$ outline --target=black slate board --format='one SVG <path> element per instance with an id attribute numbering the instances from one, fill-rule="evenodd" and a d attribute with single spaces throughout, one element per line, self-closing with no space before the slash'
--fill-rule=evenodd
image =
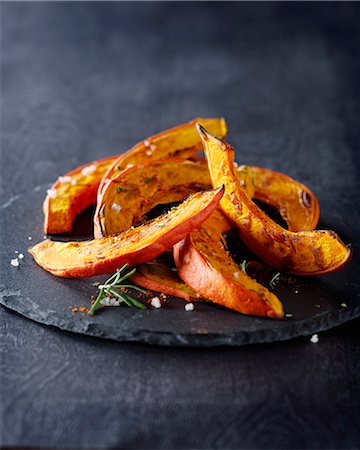
<path id="1" fill-rule="evenodd" d="M 2 233 L 3 247 L 1 252 L 2 270 L 2 282 L 0 292 L 0 303 L 35 321 L 77 333 L 121 341 L 137 341 L 152 344 L 182 346 L 199 346 L 238 345 L 285 340 L 304 335 L 308 335 L 325 330 L 360 316 L 360 284 L 356 274 L 360 273 L 356 252 L 351 265 L 342 272 L 319 278 L 291 278 L 291 284 L 283 274 L 274 291 L 284 303 L 285 311 L 294 316 L 281 321 L 249 317 L 209 304 L 196 304 L 193 312 L 185 312 L 183 300 L 172 298 L 160 309 L 140 310 L 126 307 L 104 308 L 93 317 L 80 313 L 72 314 L 71 307 L 90 306 L 90 296 L 96 294 L 96 289 L 93 285 L 94 281 L 103 281 L 107 276 L 74 280 L 57 278 L 38 267 L 27 252 L 28 247 L 43 239 L 41 206 L 48 186 L 38 186 L 34 191 L 11 198 L 2 206 L 3 220 Z M 19 267 L 14 267 L 9 263 L 16 255 L 15 250 L 24 254 Z"/>

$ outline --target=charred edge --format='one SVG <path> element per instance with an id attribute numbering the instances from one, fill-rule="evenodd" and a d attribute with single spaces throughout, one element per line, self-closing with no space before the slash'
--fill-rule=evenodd
<path id="1" fill-rule="evenodd" d="M 197 123 L 196 126 L 198 132 L 202 140 L 207 142 L 211 139 L 212 139 L 218 142 L 221 149 L 225 151 L 227 149 L 234 151 L 234 148 L 224 140 L 218 137 L 213 135 L 206 130 L 200 123 Z"/>
<path id="2" fill-rule="evenodd" d="M 196 128 L 200 136 L 203 140 L 208 141 L 209 139 L 209 134 L 203 126 L 199 123 L 197 123 L 196 126 Z"/>

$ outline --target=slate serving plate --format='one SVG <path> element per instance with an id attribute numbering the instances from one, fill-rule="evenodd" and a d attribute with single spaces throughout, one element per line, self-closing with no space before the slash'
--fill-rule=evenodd
<path id="1" fill-rule="evenodd" d="M 282 273 L 274 291 L 283 302 L 287 314 L 292 316 L 280 321 L 243 316 L 237 313 L 209 304 L 196 304 L 193 312 L 184 311 L 185 300 L 170 298 L 161 309 L 140 310 L 126 307 L 104 308 L 93 317 L 80 313 L 72 314 L 71 307 L 90 306 L 90 295 L 95 295 L 97 290 L 93 285 L 94 281 L 104 281 L 107 276 L 76 280 L 63 279 L 55 277 L 38 267 L 27 252 L 28 247 L 43 239 L 41 206 L 48 186 L 40 186 L 26 194 L 15 196 L 2 205 L 2 242 L 1 255 L 2 273 L 0 291 L 0 303 L 32 320 L 73 332 L 120 341 L 135 341 L 158 345 L 195 346 L 241 345 L 284 340 L 320 332 L 360 316 L 360 284 L 359 280 L 360 264 L 354 232 L 344 223 L 344 229 L 335 228 L 345 241 L 353 243 L 354 256 L 350 266 L 338 273 L 318 278 L 294 278 Z M 337 219 L 334 207 L 321 227 L 334 228 Z M 9 263 L 16 255 L 15 250 L 25 255 L 17 268 Z M 269 269 L 265 276 L 268 280 L 276 271 Z"/>

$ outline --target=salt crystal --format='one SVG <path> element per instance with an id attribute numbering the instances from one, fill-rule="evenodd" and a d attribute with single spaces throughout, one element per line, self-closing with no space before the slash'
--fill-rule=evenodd
<path id="1" fill-rule="evenodd" d="M 57 197 L 57 190 L 55 189 L 48 189 L 47 192 L 48 197 L 53 199 Z"/>
<path id="2" fill-rule="evenodd" d="M 69 176 L 60 176 L 58 179 L 59 182 L 62 183 L 67 183 L 71 182 L 71 177 Z"/>
<path id="3" fill-rule="evenodd" d="M 159 297 L 153 297 L 150 302 L 151 306 L 154 306 L 152 307 L 159 309 L 157 308 L 161 308 L 161 303 Z"/>
<path id="4" fill-rule="evenodd" d="M 314 334 L 310 339 L 311 342 L 316 344 L 317 343 L 319 342 L 319 338 L 317 334 Z"/>
<path id="5" fill-rule="evenodd" d="M 85 167 L 81 170 L 81 174 L 85 176 L 91 175 L 96 169 L 96 166 L 93 164 L 90 165 Z"/>
<path id="6" fill-rule="evenodd" d="M 122 208 L 121 205 L 117 204 L 118 203 L 113 203 L 111 207 L 111 211 L 112 210 L 116 212 L 120 212 Z"/>
<path id="7" fill-rule="evenodd" d="M 18 258 L 14 258 L 13 260 L 12 258 L 10 264 L 15 267 L 18 267 L 19 265 L 19 263 Z"/>
<path id="8" fill-rule="evenodd" d="M 194 310 L 194 306 L 193 303 L 187 303 L 185 306 L 185 311 L 192 311 Z"/>

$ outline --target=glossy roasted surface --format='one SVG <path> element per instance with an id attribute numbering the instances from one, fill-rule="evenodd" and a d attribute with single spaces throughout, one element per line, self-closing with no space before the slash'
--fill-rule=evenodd
<path id="1" fill-rule="evenodd" d="M 0 167 L 2 183 L 2 206 L 40 185 L 53 183 L 59 176 L 88 161 L 125 151 L 140 139 L 198 115 L 226 115 L 233 143 L 245 159 L 242 163 L 270 167 L 307 184 L 319 198 L 322 214 L 320 225 L 335 229 L 345 240 L 354 243 L 354 259 L 360 252 L 358 234 L 359 212 L 359 90 L 358 25 L 359 7 L 355 4 L 187 4 L 158 2 L 137 4 L 5 3 L 1 4 L 2 62 L 2 159 Z M 0 446 L 78 448 L 283 448 L 355 448 L 359 446 L 359 373 L 360 369 L 359 320 L 319 335 L 319 344 L 312 344 L 307 337 L 285 342 L 236 348 L 197 349 L 156 347 L 140 344 L 124 344 L 73 334 L 38 324 L 2 307 L 0 313 L 1 341 L 1 415 Z M 339 297 L 348 289 L 358 292 L 358 273 L 352 273 L 350 265 L 346 270 L 348 281 L 335 284 Z M 17 240 L 0 258 L 7 266 L 15 250 L 24 251 L 31 243 L 24 234 L 24 241 Z M 13 223 L 13 232 L 23 232 L 28 225 L 24 216 Z M 48 289 L 40 299 L 45 303 L 54 290 Z M 195 320 L 189 311 L 183 321 Z M 43 217 L 38 216 L 40 237 Z M 40 206 L 45 192 L 39 192 Z M 25 257 L 24 264 L 30 266 L 31 260 Z"/>

